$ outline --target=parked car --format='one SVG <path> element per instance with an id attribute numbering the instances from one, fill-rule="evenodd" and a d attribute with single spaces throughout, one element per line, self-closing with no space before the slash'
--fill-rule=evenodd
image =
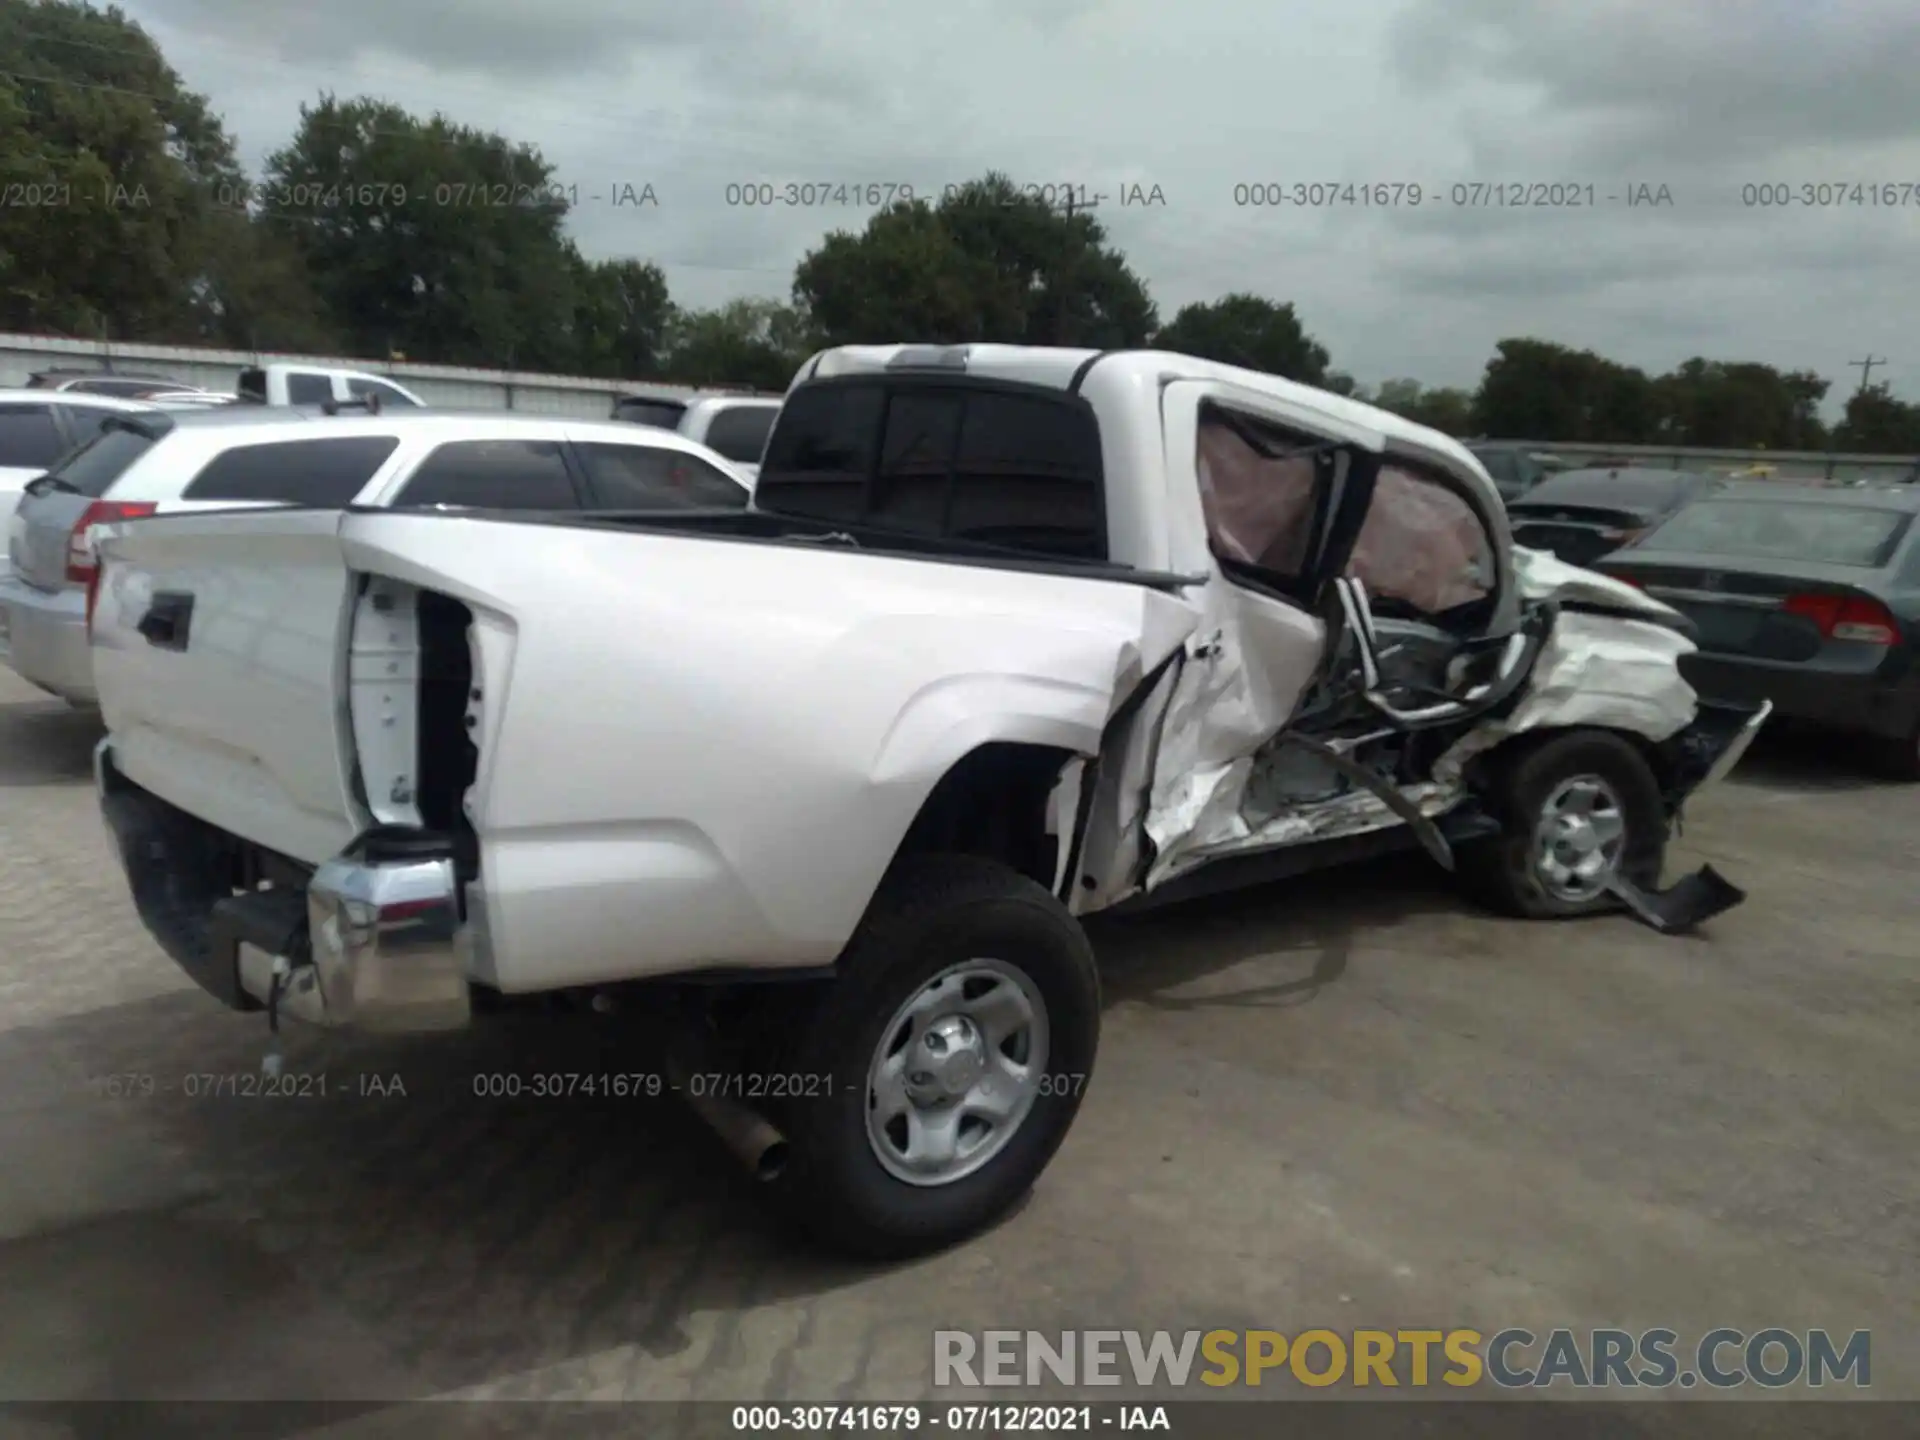
<path id="1" fill-rule="evenodd" d="M 1498 489 L 1503 501 L 1510 503 L 1548 477 L 1565 468 L 1565 462 L 1558 457 L 1529 445 L 1500 442 L 1469 442 L 1468 448 L 1481 463 Z"/>
<path id="2" fill-rule="evenodd" d="M 1645 468 L 1575 469 L 1546 479 L 1508 508 L 1516 543 L 1549 551 L 1571 565 L 1589 566 L 1611 552 L 1635 541 L 1695 500 L 1726 482 L 1702 473 Z"/>
<path id="3" fill-rule="evenodd" d="M 1906 485 L 1835 488 L 1764 482 L 1729 487 L 1683 511 L 1631 548 L 1611 556 L 1603 568 L 1684 612 L 1697 626 L 1699 651 L 1684 664 L 1688 677 L 1704 695 L 1744 702 L 1765 698 L 1783 718 L 1811 722 L 1865 738 L 1869 755 L 1893 778 L 1920 781 L 1920 523 L 1920 491 Z"/>
<path id="4" fill-rule="evenodd" d="M 1742 898 L 1708 871 L 1656 892 L 1671 816 L 1739 757 L 1765 707 L 1701 707 L 1679 674 L 1675 611 L 1627 585 L 1511 547 L 1498 492 L 1458 442 L 1353 400 L 1182 354 L 982 347 L 843 347 L 810 359 L 779 412 L 751 509 L 724 514 L 435 515 L 308 509 L 153 516 L 103 529 L 92 619 L 94 671 L 107 726 L 97 781 L 141 917 L 171 956 L 225 1005 L 342 1029 L 459 1029 L 479 1010 L 569 1004 L 676 1017 L 675 1083 L 790 1211 L 840 1248 L 894 1256 L 941 1247 L 988 1224 L 1034 1183 L 1068 1130 L 1095 1068 L 1102 1000 L 1083 915 L 1163 903 L 1385 849 L 1419 845 L 1495 904 L 1535 918 L 1593 913 L 1625 900 L 1654 924 L 1683 927 Z"/>
<path id="5" fill-rule="evenodd" d="M 424 403 L 417 395 L 395 381 L 351 369 L 279 363 L 242 370 L 235 388 L 239 401 L 275 406 L 314 406 L 371 401 L 382 409 L 422 407 Z"/>
<path id="6" fill-rule="evenodd" d="M 623 396 L 614 402 L 613 419 L 668 428 L 709 446 L 750 475 L 757 473 L 772 426 L 783 402 L 780 397 L 729 394 L 684 398 L 650 395 Z"/>
<path id="7" fill-rule="evenodd" d="M 64 454 L 95 434 L 108 416 L 146 410 L 149 406 L 108 396 L 42 387 L 0 391 L 0 526 L 10 520 L 25 484 L 47 471 Z"/>
<path id="8" fill-rule="evenodd" d="M 110 396 L 125 399 L 142 399 L 159 392 L 195 389 L 167 376 L 145 372 L 113 371 L 101 369 L 50 369 L 34 373 L 27 382 L 27 388 Z"/>
<path id="9" fill-rule="evenodd" d="M 115 418 L 98 437 L 28 485 L 10 527 L 11 574 L 0 578 L 1 659 L 30 682 L 76 705 L 90 706 L 96 698 L 85 625 L 88 584 L 96 573 L 89 537 L 100 524 L 136 516 L 261 506 L 450 506 L 512 511 L 744 508 L 751 485 L 712 451 L 674 435 L 603 422 L 517 416 L 507 412 L 443 413 L 421 410 L 330 417 L 292 408 L 235 406 L 226 409 L 134 412 Z"/>

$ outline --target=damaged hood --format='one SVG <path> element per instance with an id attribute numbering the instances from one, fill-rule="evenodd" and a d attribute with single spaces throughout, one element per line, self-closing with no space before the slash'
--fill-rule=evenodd
<path id="1" fill-rule="evenodd" d="M 1677 610 L 1619 579 L 1566 563 L 1547 551 L 1515 545 L 1512 552 L 1515 572 L 1523 599 L 1534 604 L 1552 599 L 1566 605 L 1592 605 L 1677 620 L 1683 618 Z"/>
<path id="2" fill-rule="evenodd" d="M 1466 763 L 1512 736 L 1541 728 L 1597 727 L 1629 731 L 1657 744 L 1684 730 L 1698 714 L 1698 696 L 1680 672 L 1679 661 L 1698 647 L 1672 623 L 1682 619 L 1680 612 L 1624 582 L 1561 561 L 1546 551 L 1515 547 L 1515 569 L 1525 600 L 1531 604 L 1553 602 L 1563 606 L 1514 708 L 1502 718 L 1487 720 L 1471 729 L 1436 761 L 1434 780 L 1457 786 Z"/>

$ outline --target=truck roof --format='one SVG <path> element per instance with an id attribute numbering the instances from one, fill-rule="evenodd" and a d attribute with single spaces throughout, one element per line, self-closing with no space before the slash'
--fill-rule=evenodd
<path id="1" fill-rule="evenodd" d="M 1325 415 L 1331 420 L 1373 429 L 1393 441 L 1445 456 L 1458 467 L 1486 479 L 1484 467 L 1467 446 L 1451 436 L 1367 403 L 1270 374 L 1164 350 L 1105 350 L 990 344 L 948 345 L 890 344 L 841 346 L 819 352 L 801 367 L 794 384 L 817 378 L 905 370 L 940 370 L 1074 391 L 1094 364 L 1155 385 L 1161 379 L 1210 380 L 1237 385 Z"/>

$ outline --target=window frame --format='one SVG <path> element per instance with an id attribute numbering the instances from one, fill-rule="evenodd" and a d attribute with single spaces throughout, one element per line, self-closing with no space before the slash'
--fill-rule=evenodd
<path id="1" fill-rule="evenodd" d="M 732 403 L 716 405 L 707 420 L 701 442 L 733 464 L 757 465 L 766 452 L 783 406 L 777 405 Z M 714 429 L 732 416 L 744 413 L 769 416 L 758 452 L 751 458 L 737 458 L 729 454 L 713 441 Z"/>
<path id="2" fill-rule="evenodd" d="M 495 445 L 506 443 L 553 446 L 559 451 L 567 478 L 575 498 L 575 512 L 585 512 L 594 509 L 593 497 L 583 460 L 574 450 L 571 440 L 563 435 L 531 436 L 505 435 L 455 437 L 434 442 L 409 463 L 404 472 L 395 478 L 382 505 L 383 510 L 429 510 L 437 507 L 407 505 L 403 503 L 406 492 L 437 454 L 455 445 Z M 498 514 L 548 514 L 557 512 L 543 508 L 463 506 L 451 508 Z"/>
<path id="3" fill-rule="evenodd" d="M 371 391 L 378 396 L 383 410 L 389 406 L 405 409 L 423 408 L 390 382 L 376 377 L 348 376 L 345 380 L 350 400 L 364 400 L 367 392 Z"/>
<path id="4" fill-rule="evenodd" d="M 1346 474 L 1316 474 L 1305 556 L 1299 574 L 1291 576 L 1222 554 L 1216 545 L 1214 527 L 1207 513 L 1203 490 L 1197 499 L 1207 552 L 1228 582 L 1302 609 L 1312 609 L 1313 598 L 1331 578 L 1328 573 L 1329 551 L 1336 541 L 1335 528 L 1344 521 L 1353 522 L 1341 548 L 1346 552 L 1332 575 L 1344 574 L 1366 512 L 1355 522 L 1345 513 L 1350 503 L 1348 488 L 1355 483 L 1353 454 L 1350 450 Z M 1262 416 L 1214 396 L 1202 396 L 1196 405 L 1194 471 L 1198 479 L 1200 434 L 1214 412 L 1226 418 L 1223 423 L 1243 436 L 1246 429 L 1258 431 L 1268 441 L 1288 440 L 1307 450 L 1325 446 L 1328 454 L 1337 456 L 1344 447 L 1339 442 L 1317 437 L 1278 420 Z M 1378 470 L 1360 479 L 1370 508 Z"/>
<path id="5" fill-rule="evenodd" d="M 305 370 L 288 370 L 284 376 L 287 392 L 287 402 L 289 406 L 304 406 L 323 405 L 336 400 L 334 376 L 328 372 Z M 293 393 L 295 384 L 315 379 L 326 386 L 327 395 L 321 400 L 305 400 L 296 398 Z"/>
<path id="6" fill-rule="evenodd" d="M 10 400 L 0 403 L 0 413 L 39 411 L 53 432 L 57 447 L 55 452 L 45 463 L 37 466 L 43 473 L 55 465 L 74 447 L 73 432 L 64 422 L 57 402 L 50 399 L 45 402 L 34 400 Z M 19 466 L 10 461 L 0 461 L 0 468 L 15 469 L 34 469 L 33 461 Z"/>
<path id="7" fill-rule="evenodd" d="M 302 433 L 262 440 L 252 440 L 221 446 L 208 456 L 181 488 L 177 497 L 180 501 L 207 507 L 264 505 L 300 509 L 347 509 L 355 505 L 393 460 L 403 444 L 400 436 L 387 433 L 356 435 L 319 435 Z M 342 442 L 386 442 L 387 450 L 361 480 L 352 495 L 337 502 L 320 503 L 310 500 L 290 500 L 274 498 L 195 495 L 192 491 L 216 465 L 243 451 L 281 450 L 293 447 L 334 444 Z"/>
<path id="8" fill-rule="evenodd" d="M 997 545 L 950 535 L 945 520 L 938 535 L 913 534 L 920 539 L 986 548 L 1039 561 L 1112 564 L 1113 539 L 1102 442 L 1097 413 L 1086 396 L 1053 387 L 980 375 L 906 372 L 881 374 L 858 373 L 804 381 L 787 396 L 769 434 L 754 495 L 755 508 L 811 523 L 843 523 L 889 532 L 870 523 L 880 492 L 886 435 L 894 395 L 960 395 L 962 401 L 948 462 L 946 513 L 950 518 L 959 458 L 959 443 L 966 426 L 966 399 L 977 394 L 1049 405 L 1073 416 L 1094 497 L 1094 529 L 1100 554 L 1085 560 L 1035 549 Z M 858 513 L 850 517 L 826 517 L 781 509 L 779 471 L 769 469 L 765 462 L 797 399 L 804 395 L 854 390 L 876 390 L 882 400 L 871 438 Z"/>
<path id="9" fill-rule="evenodd" d="M 1416 480 L 1442 488 L 1458 502 L 1480 527 L 1485 553 L 1493 573 L 1486 577 L 1486 592 L 1480 599 L 1464 602 L 1443 612 L 1415 612 L 1411 602 L 1368 590 L 1369 606 L 1375 608 L 1378 618 L 1400 620 L 1452 630 L 1466 629 L 1478 634 L 1484 631 L 1489 620 L 1498 612 L 1503 580 L 1498 534 L 1476 496 L 1441 467 L 1417 457 L 1390 450 L 1380 457 L 1380 465 L 1371 482 L 1367 510 L 1362 514 L 1340 571 L 1342 576 L 1358 579 L 1351 573 L 1354 555 L 1380 492 L 1380 481 L 1387 470 L 1400 470 Z"/>
<path id="10" fill-rule="evenodd" d="M 607 504 L 595 480 L 587 452 L 589 447 L 643 451 L 653 454 L 667 454 L 708 469 L 734 489 L 740 496 L 740 504 L 726 508 L 730 510 L 746 510 L 752 505 L 754 491 L 743 478 L 714 465 L 702 456 L 676 446 L 657 443 L 647 439 L 625 441 L 602 437 L 583 438 L 576 436 L 564 441 L 576 470 L 577 485 L 584 489 L 583 508 L 598 513 L 631 511 L 632 507 Z M 644 431 L 658 427 L 640 426 Z"/>

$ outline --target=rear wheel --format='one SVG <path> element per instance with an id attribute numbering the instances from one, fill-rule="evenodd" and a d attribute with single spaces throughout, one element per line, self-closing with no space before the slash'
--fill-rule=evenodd
<path id="1" fill-rule="evenodd" d="M 1603 730 L 1566 732 L 1517 751 L 1503 761 L 1497 752 L 1483 791 L 1484 800 L 1503 827 L 1503 834 L 1462 848 L 1458 856 L 1459 877 L 1472 894 L 1495 909 L 1529 918 L 1561 918 L 1602 912 L 1618 905 L 1607 887 L 1617 875 L 1643 887 L 1657 886 L 1664 861 L 1667 823 L 1659 785 L 1644 756 L 1627 740 Z"/>
<path id="2" fill-rule="evenodd" d="M 977 1232 L 1004 1214 L 1030 1190 L 1070 1128 L 1093 1068 L 1100 1025 L 1100 988 L 1092 951 L 1078 923 L 1049 891 L 998 863 L 963 856 L 910 857 L 896 865 L 841 962 L 841 973 L 799 1028 L 792 1070 L 808 1078 L 808 1095 L 785 1108 L 791 1162 L 774 1187 L 795 1218 L 831 1248 L 870 1258 L 898 1258 L 943 1248 Z"/>

